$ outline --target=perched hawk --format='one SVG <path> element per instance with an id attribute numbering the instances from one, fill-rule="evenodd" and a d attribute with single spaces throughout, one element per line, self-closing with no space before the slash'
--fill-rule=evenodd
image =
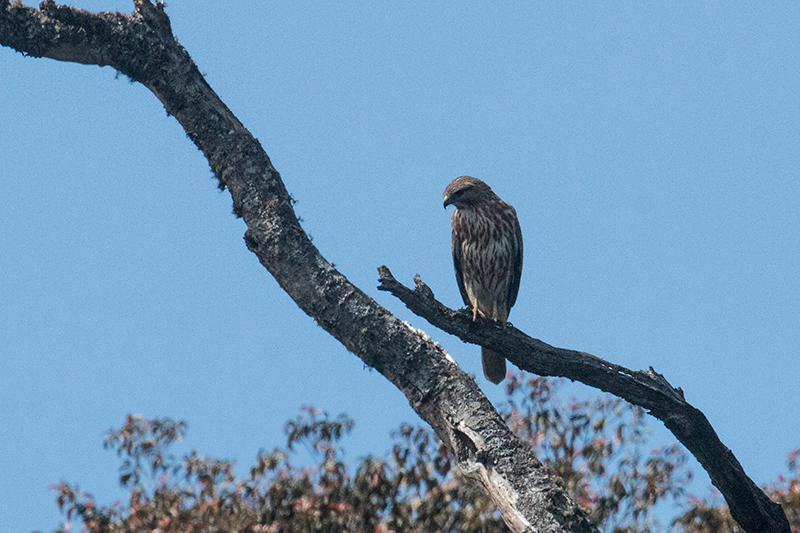
<path id="1" fill-rule="evenodd" d="M 452 252 L 457 282 L 464 302 L 472 311 L 474 321 L 478 314 L 501 322 L 505 326 L 511 308 L 515 303 L 519 289 L 523 259 L 523 246 L 520 226 L 514 208 L 499 198 L 486 183 L 473 177 L 461 176 L 452 181 L 444 190 L 444 208 L 452 204 L 456 207 L 452 216 Z M 489 381 L 498 384 L 506 377 L 505 357 L 482 346 L 481 351 L 484 374 Z"/>

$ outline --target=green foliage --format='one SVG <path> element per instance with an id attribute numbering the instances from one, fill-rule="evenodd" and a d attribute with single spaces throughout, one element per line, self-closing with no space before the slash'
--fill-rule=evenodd
<path id="1" fill-rule="evenodd" d="M 186 425 L 166 419 L 148 420 L 130 415 L 120 430 L 107 432 L 106 444 L 124 458 L 120 473 L 120 483 L 131 491 L 129 506 L 96 507 L 92 496 L 65 482 L 58 485 L 58 504 L 69 520 L 76 514 L 87 532 L 247 532 L 442 531 L 504 531 L 505 527 L 482 496 L 462 487 L 452 474 L 449 459 L 443 447 L 436 443 L 429 431 L 404 425 L 395 434 L 395 446 L 387 457 L 364 457 L 353 474 L 349 473 L 337 444 L 354 427 L 354 420 L 341 415 L 335 419 L 313 408 L 306 407 L 297 418 L 286 425 L 287 445 L 269 452 L 260 452 L 248 478 L 236 480 L 232 463 L 199 456 L 195 450 L 180 460 L 168 452 L 170 445 L 182 438 Z M 290 460 L 298 444 L 307 447 L 319 461 L 313 466 L 295 467 Z M 65 533 L 71 529 L 68 524 L 56 530 Z"/>
<path id="2" fill-rule="evenodd" d="M 69 521 L 56 531 L 70 532 L 72 519 L 80 520 L 86 533 L 190 532 L 269 533 L 298 532 L 499 532 L 508 530 L 485 496 L 462 482 L 446 450 L 429 430 L 404 424 L 393 433 L 393 449 L 383 456 L 366 456 L 348 465 L 338 444 L 351 432 L 356 421 L 343 415 L 333 418 L 311 407 L 303 407 L 297 418 L 286 423 L 286 446 L 260 452 L 247 477 L 237 479 L 231 462 L 202 457 L 195 450 L 179 459 L 169 451 L 172 444 L 182 441 L 187 426 L 183 422 L 128 416 L 122 429 L 107 432 L 105 447 L 114 449 L 121 458 L 120 484 L 131 492 L 128 505 L 97 506 L 91 496 L 65 481 L 58 485 L 57 502 Z M 648 532 L 663 529 L 652 517 L 653 506 L 663 501 L 681 502 L 690 477 L 684 453 L 676 446 L 646 451 L 647 434 L 641 410 L 607 395 L 591 401 L 563 401 L 557 396 L 561 381 L 516 376 L 507 381 L 508 400 L 500 409 L 511 429 L 534 446 L 539 457 L 560 477 L 569 493 L 586 509 L 602 530 L 615 533 Z M 693 498 L 675 523 L 689 533 L 738 531 L 724 508 Z M 800 507 L 800 474 L 797 451 L 790 458 L 791 479 L 785 479 L 769 493 L 787 509 L 794 528 Z M 297 466 L 293 463 L 298 445 L 307 449 L 315 460 L 313 465 Z"/>

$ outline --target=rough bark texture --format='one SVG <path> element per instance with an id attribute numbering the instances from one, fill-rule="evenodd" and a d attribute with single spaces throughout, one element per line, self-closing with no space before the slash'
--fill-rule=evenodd
<path id="1" fill-rule="evenodd" d="M 453 452 L 462 471 L 489 494 L 512 531 L 563 532 L 598 531 L 538 462 L 529 446 L 514 436 L 472 379 L 461 370 L 436 342 L 393 316 L 346 279 L 319 254 L 298 223 L 289 194 L 263 148 L 213 92 L 189 56 L 174 37 L 162 4 L 136 0 L 134 14 L 93 13 L 45 1 L 36 9 L 0 0 L 0 43 L 30 56 L 111 67 L 150 88 L 207 158 L 221 188 L 229 189 L 236 214 L 246 220 L 246 244 L 299 306 L 345 346 L 402 390 L 416 410 Z M 465 312 L 454 312 L 437 302 L 428 288 L 420 283 L 413 291 L 396 282 L 384 268 L 381 289 L 393 291 L 411 309 L 435 325 L 468 341 L 493 347 L 518 366 L 541 375 L 565 376 L 617 395 L 648 410 L 665 423 L 699 460 L 725 497 L 733 515 L 747 532 L 790 532 L 781 509 L 753 484 L 702 414 L 683 400 L 683 394 L 654 372 L 631 371 L 585 353 L 553 348 L 510 327 L 505 330 L 491 323 L 474 324 Z"/>
<path id="2" fill-rule="evenodd" d="M 481 319 L 476 323 L 468 311 L 453 311 L 437 301 L 431 289 L 415 276 L 416 287 L 412 290 L 398 282 L 386 266 L 379 267 L 380 283 L 379 289 L 388 291 L 403 301 L 411 311 L 427 320 L 433 325 L 468 342 L 489 346 L 501 353 L 521 369 L 540 375 L 565 377 L 613 394 L 648 410 L 650 414 L 663 421 L 666 426 L 698 460 L 725 498 L 734 519 L 748 532 L 789 532 L 789 524 L 781 507 L 766 496 L 747 475 L 733 454 L 721 441 L 703 413 L 685 401 L 683 391 L 670 385 L 666 379 L 651 368 L 647 371 L 633 370 L 611 363 L 587 353 L 554 347 L 528 336 L 509 324 L 505 329 L 493 321 Z"/>
<path id="3" fill-rule="evenodd" d="M 0 43 L 28 55 L 89 64 L 108 65 L 149 88 L 207 158 L 221 188 L 230 190 L 235 212 L 247 222 L 246 244 L 300 307 L 343 344 L 402 390 L 413 407 L 453 452 L 460 469 L 492 498 L 512 532 L 594 532 L 598 531 L 535 457 L 530 447 L 511 432 L 473 380 L 428 336 L 399 320 L 347 280 L 320 255 L 298 223 L 289 194 L 262 147 L 210 88 L 186 51 L 174 37 L 162 3 L 151 4 L 149 0 L 134 0 L 136 9 L 130 16 L 117 13 L 92 13 L 48 1 L 41 4 L 39 10 L 0 0 Z"/>

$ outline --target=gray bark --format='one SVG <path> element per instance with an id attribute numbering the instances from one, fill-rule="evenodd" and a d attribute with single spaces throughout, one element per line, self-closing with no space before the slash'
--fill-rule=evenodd
<path id="1" fill-rule="evenodd" d="M 210 88 L 184 48 L 177 43 L 161 3 L 136 0 L 133 14 L 89 12 L 45 1 L 36 9 L 0 0 L 0 43 L 31 56 L 112 67 L 150 89 L 206 157 L 221 187 L 230 190 L 235 213 L 246 221 L 245 243 L 299 307 L 367 364 L 376 369 L 404 393 L 415 410 L 433 429 L 453 454 L 462 473 L 491 497 L 512 531 L 583 532 L 598 531 L 535 457 L 530 447 L 512 433 L 477 386 L 430 337 L 399 320 L 347 280 L 313 246 L 297 220 L 289 194 L 262 147 Z M 471 342 L 485 343 L 507 355 L 514 364 L 542 375 L 562 375 L 608 391 L 651 410 L 694 452 L 725 496 L 733 515 L 747 532 L 790 532 L 784 514 L 745 475 L 731 453 L 720 443 L 696 453 L 715 433 L 702 414 L 684 402 L 682 395 L 655 373 L 630 371 L 580 352 L 556 349 L 510 328 L 503 334 L 501 328 L 482 323 L 477 327 L 465 321 L 465 314 L 444 308 L 441 315 L 420 313 L 436 325 Z M 386 269 L 382 274 L 383 287 L 400 296 L 401 290 Z M 410 294 L 436 300 L 420 288 Z"/>
<path id="2" fill-rule="evenodd" d="M 301 308 L 368 365 L 376 369 L 403 392 L 416 412 L 426 421 L 449 448 L 465 477 L 490 495 L 512 532 L 594 532 L 598 531 L 534 455 L 531 448 L 512 433 L 470 376 L 463 372 L 436 342 L 398 319 L 347 280 L 314 247 L 300 225 L 283 182 L 261 146 L 211 89 L 185 50 L 175 39 L 162 4 L 136 0 L 134 14 L 106 13 L 97 14 L 44 1 L 38 10 L 0 0 L 0 43 L 29 55 L 87 64 L 108 65 L 149 88 L 207 158 L 221 188 L 230 190 L 235 214 L 243 218 L 248 228 L 244 236 L 247 246 Z"/>
<path id="3" fill-rule="evenodd" d="M 781 507 L 770 499 L 747 475 L 733 454 L 721 441 L 704 414 L 687 402 L 681 389 L 672 387 L 666 379 L 651 368 L 647 371 L 631 370 L 587 353 L 554 347 L 529 336 L 510 325 L 504 328 L 493 321 L 482 319 L 476 325 L 469 312 L 449 309 L 435 299 L 433 292 L 416 276 L 416 287 L 412 290 L 395 280 L 388 268 L 383 266 L 379 268 L 381 284 L 379 288 L 390 292 L 404 302 L 411 311 L 427 320 L 433 325 L 468 342 L 492 347 L 521 369 L 543 376 L 565 377 L 613 394 L 643 408 L 660 420 L 698 460 L 725 498 L 734 519 L 748 532 L 789 532 L 789 524 Z"/>

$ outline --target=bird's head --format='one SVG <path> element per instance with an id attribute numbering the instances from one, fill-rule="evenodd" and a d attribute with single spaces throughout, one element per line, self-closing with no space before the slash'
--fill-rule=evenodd
<path id="1" fill-rule="evenodd" d="M 468 176 L 462 176 L 455 179 L 449 183 L 444 192 L 444 205 L 445 209 L 449 205 L 455 205 L 457 209 L 471 207 L 477 204 L 493 198 L 494 194 L 490 187 L 485 183 L 479 179 Z"/>

